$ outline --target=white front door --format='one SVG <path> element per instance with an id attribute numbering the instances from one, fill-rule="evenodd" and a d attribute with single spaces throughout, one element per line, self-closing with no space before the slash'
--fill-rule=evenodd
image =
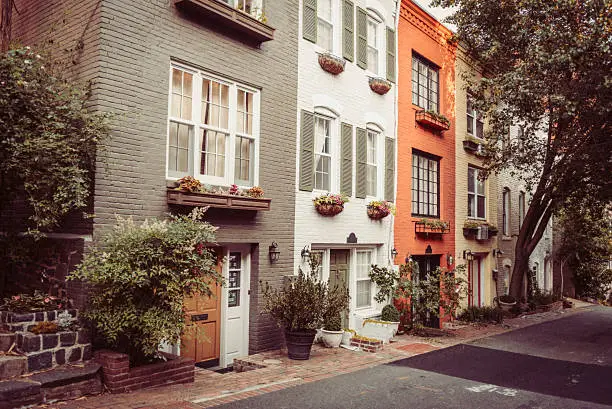
<path id="1" fill-rule="evenodd" d="M 224 367 L 230 366 L 235 358 L 248 355 L 249 317 L 250 261 L 250 255 L 247 248 L 230 248 L 228 250 L 228 261 L 225 271 L 226 284 L 224 287 L 224 292 L 225 316 L 223 328 L 223 346 L 221 366 Z"/>

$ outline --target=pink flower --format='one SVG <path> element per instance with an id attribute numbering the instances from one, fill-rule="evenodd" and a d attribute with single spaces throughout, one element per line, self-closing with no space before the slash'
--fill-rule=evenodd
<path id="1" fill-rule="evenodd" d="M 61 309 L 62 308 L 62 304 L 58 304 L 58 309 Z"/>
<path id="2" fill-rule="evenodd" d="M 19 301 L 21 297 L 19 296 L 13 296 L 12 299 L 16 301 Z"/>
<path id="3" fill-rule="evenodd" d="M 47 303 L 49 303 L 51 301 L 50 298 L 45 298 L 44 302 Z"/>

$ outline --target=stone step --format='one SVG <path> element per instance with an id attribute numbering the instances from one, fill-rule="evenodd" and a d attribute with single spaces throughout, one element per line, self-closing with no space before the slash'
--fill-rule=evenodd
<path id="1" fill-rule="evenodd" d="M 9 332 L 5 333 L 0 333 L 0 351 L 5 352 L 7 352 L 11 347 L 16 340 L 16 338 L 15 333 L 12 333 Z"/>
<path id="2" fill-rule="evenodd" d="M 41 384 L 33 381 L 18 379 L 20 380 L 10 380 L 0 381 L 0 409 L 10 409 L 42 402 Z"/>
<path id="3" fill-rule="evenodd" d="M 27 358 L 24 356 L 20 356 L 4 355 L 0 357 L 0 380 L 3 380 L 19 376 L 27 372 Z"/>

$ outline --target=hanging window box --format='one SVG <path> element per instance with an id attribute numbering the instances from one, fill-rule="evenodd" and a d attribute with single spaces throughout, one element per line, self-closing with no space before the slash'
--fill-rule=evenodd
<path id="1" fill-rule="evenodd" d="M 370 77 L 369 80 L 369 85 L 371 89 L 371 90 L 380 95 L 384 95 L 385 94 L 390 90 L 392 85 L 391 82 L 383 78 L 379 77 Z"/>
<path id="2" fill-rule="evenodd" d="M 482 223 L 469 221 L 465 223 L 463 229 L 463 233 L 466 238 L 482 241 L 488 240 L 498 234 L 498 229 L 494 226 L 487 223 Z"/>
<path id="3" fill-rule="evenodd" d="M 443 221 L 437 220 L 431 220 L 424 219 L 415 222 L 415 234 L 420 235 L 427 237 L 430 235 L 439 235 L 448 234 L 450 231 L 450 222 Z"/>
<path id="4" fill-rule="evenodd" d="M 320 215 L 325 216 L 334 216 L 342 212 L 344 208 L 344 203 L 348 202 L 348 197 L 342 194 L 336 194 L 328 193 L 317 197 L 312 201 L 316 210 Z"/>
<path id="5" fill-rule="evenodd" d="M 478 151 L 480 144 L 476 141 L 471 139 L 467 139 L 463 141 L 463 146 L 464 150 L 465 150 L 472 153 L 476 153 Z"/>
<path id="6" fill-rule="evenodd" d="M 420 110 L 415 113 L 416 122 L 425 127 L 438 131 L 445 131 L 450 129 L 450 121 L 443 115 L 433 111 Z"/>
<path id="7" fill-rule="evenodd" d="M 386 217 L 390 214 L 396 215 L 395 214 L 396 209 L 394 204 L 390 202 L 386 201 L 371 201 L 367 206 L 367 214 L 370 219 L 375 220 L 380 220 Z"/>
<path id="8" fill-rule="evenodd" d="M 167 204 L 197 207 L 201 207 L 208 206 L 216 208 L 224 208 L 242 210 L 266 211 L 270 210 L 271 199 L 218 193 L 210 193 L 192 192 L 176 189 L 167 189 Z"/>
<path id="9" fill-rule="evenodd" d="M 251 10 L 245 10 L 247 3 L 240 3 L 235 7 L 218 0 L 175 0 L 175 4 L 178 8 L 191 16 L 198 17 L 209 20 L 213 23 L 213 28 L 216 25 L 227 28 L 244 35 L 246 39 L 249 39 L 258 43 L 273 40 L 274 33 L 275 29 L 266 24 L 266 18 L 260 8 L 254 8 Z"/>
<path id="10" fill-rule="evenodd" d="M 346 61 L 341 57 L 336 56 L 330 53 L 318 53 L 318 62 L 322 69 L 334 75 L 337 75 L 344 71 Z"/>

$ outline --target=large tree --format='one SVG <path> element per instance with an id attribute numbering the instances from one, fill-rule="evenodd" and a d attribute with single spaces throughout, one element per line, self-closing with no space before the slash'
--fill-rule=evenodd
<path id="1" fill-rule="evenodd" d="M 607 0 L 433 0 L 434 5 L 457 8 L 448 21 L 457 25 L 457 39 L 482 66 L 484 77 L 469 83 L 469 90 L 476 99 L 476 107 L 487 117 L 489 125 L 486 148 L 490 155 L 486 165 L 489 172 L 496 172 L 508 167 L 525 181 L 533 195 L 516 243 L 516 255 L 509 292 L 516 297 L 520 296 L 524 274 L 528 269 L 528 259 L 539 241 L 551 216 L 565 205 L 569 197 L 590 196 L 609 202 L 612 192 L 612 144 L 609 121 L 612 108 L 611 90 L 612 86 L 612 4 Z M 507 140 L 510 124 L 522 127 L 522 138 Z"/>

